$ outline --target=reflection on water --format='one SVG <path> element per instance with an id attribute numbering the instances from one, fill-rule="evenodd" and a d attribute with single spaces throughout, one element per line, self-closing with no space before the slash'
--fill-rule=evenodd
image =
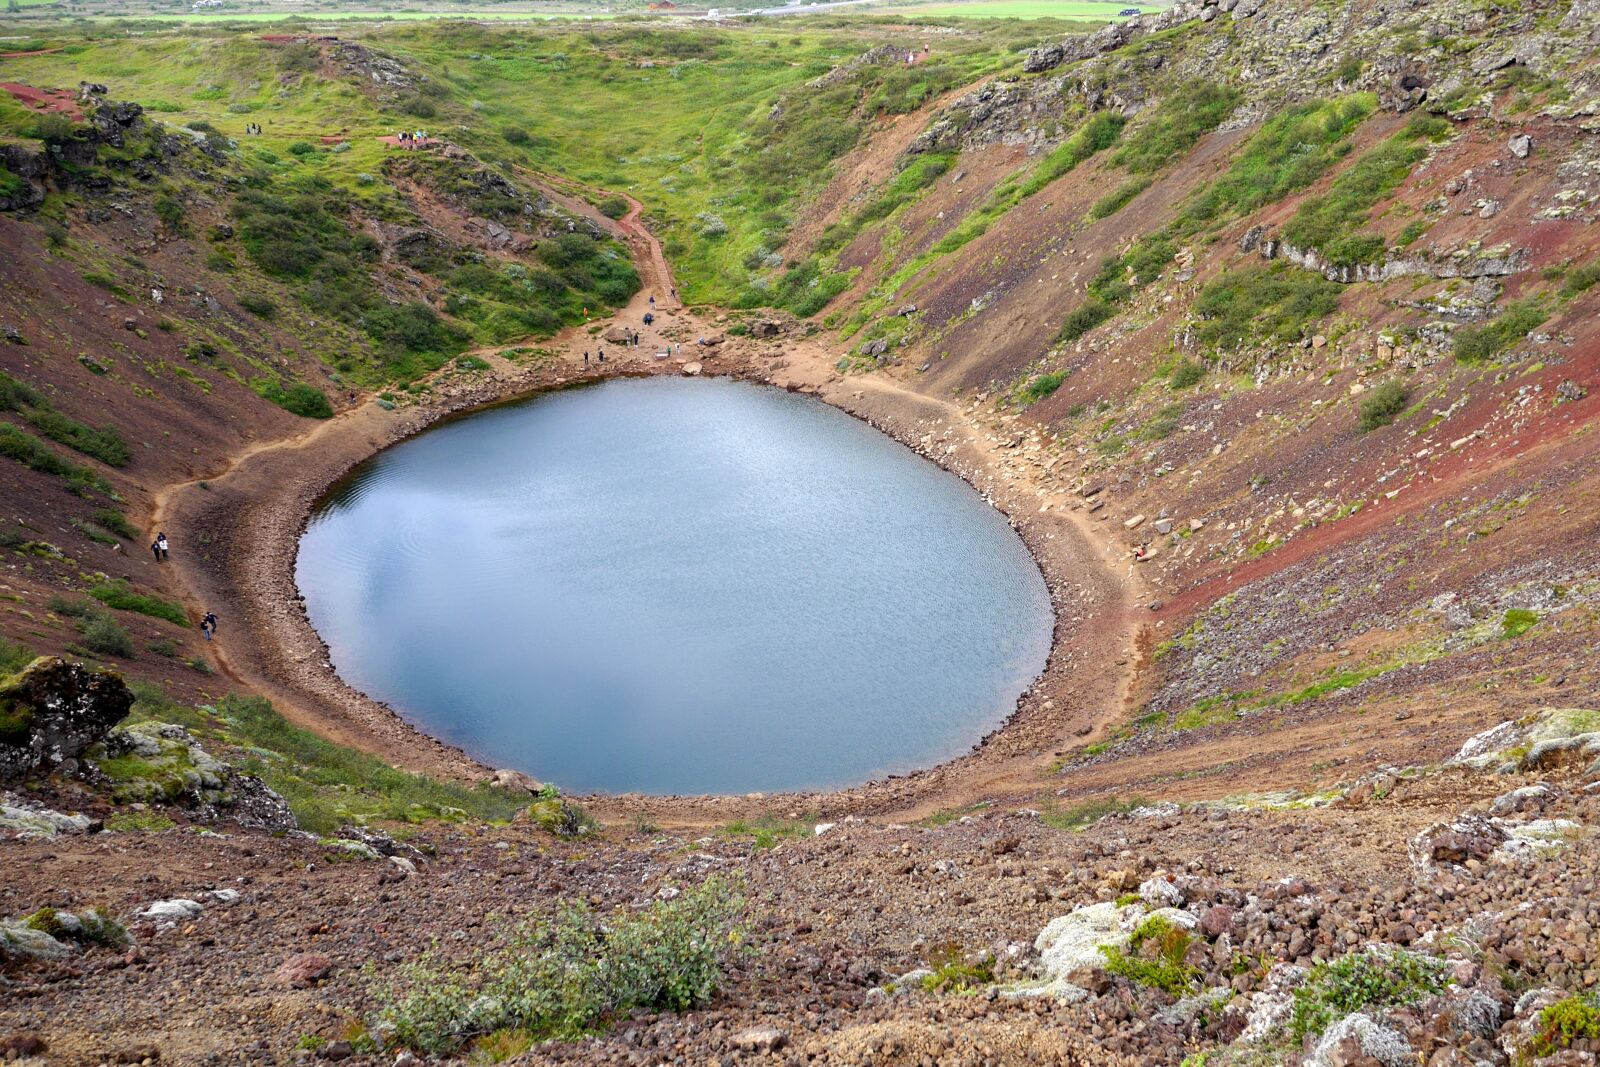
<path id="1" fill-rule="evenodd" d="M 513 766 L 576 791 L 719 792 L 835 787 L 935 763 L 963 751 L 1005 717 L 1047 656 L 1052 618 L 1044 582 L 1016 534 L 967 485 L 862 423 L 810 398 L 727 380 L 618 380 L 471 415 L 381 453 L 340 484 L 315 514 L 301 546 L 297 576 L 312 618 L 347 681 L 494 765 Z"/>

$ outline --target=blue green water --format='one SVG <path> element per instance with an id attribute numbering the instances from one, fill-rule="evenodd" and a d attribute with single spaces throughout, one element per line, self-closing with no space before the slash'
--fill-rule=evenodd
<path id="1" fill-rule="evenodd" d="M 440 426 L 378 455 L 347 477 L 317 509 L 300 547 L 297 581 L 341 676 L 432 733 L 495 765 L 514 767 L 573 791 L 705 793 L 836 787 L 930 765 L 963 752 L 1004 719 L 1047 657 L 1053 616 L 1042 577 L 1014 530 L 965 483 L 864 424 L 811 398 L 728 380 L 659 378 L 615 381 L 487 410 Z"/>

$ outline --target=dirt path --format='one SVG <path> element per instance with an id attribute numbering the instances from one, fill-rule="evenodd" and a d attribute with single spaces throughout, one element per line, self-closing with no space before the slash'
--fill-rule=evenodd
<path id="1" fill-rule="evenodd" d="M 598 189 L 558 175 L 516 168 L 523 175 L 537 184 L 566 208 L 594 220 L 621 239 L 629 248 L 642 284 L 641 292 L 647 301 L 654 297 L 653 308 L 677 310 L 683 307 L 677 293 L 676 282 L 658 239 L 642 222 L 643 205 L 630 195 Z M 605 198 L 616 195 L 626 201 L 629 210 L 615 221 L 602 213 L 585 198 L 584 194 Z"/>
<path id="2" fill-rule="evenodd" d="M 166 487 L 155 494 L 154 524 L 173 532 L 175 569 L 189 601 L 219 613 L 223 627 L 212 650 L 229 680 L 268 696 L 290 720 L 409 769 L 458 779 L 481 780 L 491 768 L 416 729 L 395 711 L 350 688 L 333 672 L 328 650 L 310 624 L 293 574 L 299 539 L 314 504 L 338 478 L 372 454 L 453 414 L 536 392 L 607 377 L 684 373 L 684 364 L 704 362 L 705 373 L 737 376 L 807 392 L 869 422 L 969 481 L 1008 517 L 1033 552 L 1049 587 L 1057 618 L 1049 663 L 1008 721 L 971 752 L 929 769 L 833 793 L 671 798 L 628 796 L 584 798 L 605 821 L 644 817 L 662 826 L 701 826 L 761 814 L 859 815 L 906 821 L 999 795 L 1029 800 L 1052 788 L 1052 763 L 1124 718 L 1138 682 L 1144 591 L 1118 545 L 1044 480 L 1049 457 L 1035 444 L 1018 446 L 1019 426 L 985 405 L 969 407 L 925 394 L 887 374 L 841 377 L 824 338 L 792 336 L 765 343 L 739 338 L 701 349 L 694 339 L 718 333 L 715 311 L 686 312 L 671 298 L 673 279 L 657 241 L 640 220 L 641 205 L 629 197 L 630 212 L 606 226 L 626 239 L 645 285 L 616 315 L 535 343 L 539 355 L 506 358 L 511 345 L 474 350 L 490 368 L 465 374 L 449 366 L 434 376 L 428 401 L 390 412 L 371 398 L 291 438 L 252 443 L 200 479 Z M 568 190 L 585 187 L 540 176 L 540 186 L 587 217 L 605 217 Z M 605 344 L 592 329 L 615 323 L 639 332 L 638 346 Z"/>

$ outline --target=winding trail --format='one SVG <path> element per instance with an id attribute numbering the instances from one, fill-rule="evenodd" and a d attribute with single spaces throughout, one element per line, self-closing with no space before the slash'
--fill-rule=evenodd
<path id="1" fill-rule="evenodd" d="M 625 240 L 644 284 L 625 307 L 606 319 L 568 329 L 536 345 L 539 355 L 508 358 L 516 344 L 476 349 L 489 370 L 464 375 L 449 365 L 432 376 L 429 401 L 391 412 L 369 398 L 293 437 L 250 443 L 200 479 L 166 486 L 154 494 L 153 524 L 173 532 L 175 544 L 207 547 L 173 556 L 175 575 L 191 603 L 219 613 L 223 628 L 210 649 L 229 681 L 267 696 L 288 719 L 335 741 L 370 752 L 406 769 L 468 781 L 486 778 L 491 768 L 411 726 L 395 711 L 353 690 L 333 672 L 327 649 L 307 620 L 294 577 L 299 538 L 315 502 L 344 473 L 379 450 L 457 413 L 554 388 L 610 377 L 684 373 L 683 363 L 707 361 L 706 373 L 737 376 L 811 394 L 875 426 L 968 480 L 1010 519 L 1039 562 L 1057 615 L 1049 663 L 1010 719 L 971 751 L 932 768 L 835 792 L 712 797 L 596 796 L 582 802 L 607 822 L 641 817 L 664 827 L 699 827 L 759 815 L 915 819 L 997 797 L 1026 804 L 1062 785 L 1052 766 L 1074 746 L 1099 738 L 1128 715 L 1149 643 L 1147 625 L 1136 615 L 1146 594 L 1121 548 L 1049 483 L 1039 449 L 1018 447 L 1018 429 L 1003 414 L 922 393 L 887 373 L 843 377 L 821 337 L 785 336 L 769 344 L 742 339 L 702 350 L 692 339 L 716 332 L 717 310 L 684 311 L 659 242 L 641 220 L 642 206 L 630 196 L 626 215 L 611 221 L 585 198 L 609 194 L 567 179 L 524 173 L 562 206 L 590 218 Z M 639 332 L 638 347 L 606 346 L 592 330 L 616 323 Z M 607 347 L 607 363 L 583 358 L 600 347 Z M 642 324 L 654 293 L 655 323 Z"/>

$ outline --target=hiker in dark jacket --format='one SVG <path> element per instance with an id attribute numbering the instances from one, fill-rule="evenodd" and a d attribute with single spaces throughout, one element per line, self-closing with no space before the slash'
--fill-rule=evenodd
<path id="1" fill-rule="evenodd" d="M 200 627 L 203 634 L 208 641 L 212 639 L 216 632 L 218 623 L 218 619 L 215 613 L 207 611 L 203 619 Z"/>

